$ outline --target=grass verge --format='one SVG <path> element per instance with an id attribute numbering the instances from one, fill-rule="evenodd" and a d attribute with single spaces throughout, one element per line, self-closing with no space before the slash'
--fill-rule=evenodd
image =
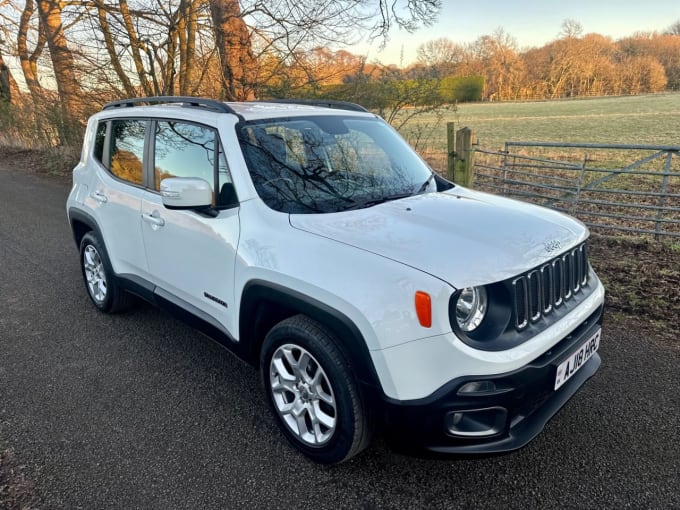
<path id="1" fill-rule="evenodd" d="M 675 323 L 680 315 L 680 244 L 676 242 L 660 241 L 634 237 L 593 235 L 589 247 L 589 255 L 592 264 L 606 288 L 606 299 L 607 315 L 605 320 L 625 321 L 631 329 L 639 331 L 640 336 L 652 338 L 674 348 L 680 348 L 675 329 Z"/>

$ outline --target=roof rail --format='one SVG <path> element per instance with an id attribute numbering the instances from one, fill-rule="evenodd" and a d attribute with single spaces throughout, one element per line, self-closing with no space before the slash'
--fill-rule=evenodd
<path id="1" fill-rule="evenodd" d="M 181 104 L 188 107 L 201 108 L 205 108 L 217 111 L 223 113 L 229 113 L 238 115 L 229 105 L 224 102 L 212 99 L 198 97 L 182 96 L 155 96 L 151 97 L 132 98 L 110 102 L 104 105 L 103 110 L 124 107 L 131 107 L 141 103 L 155 104 L 166 103 L 174 103 Z"/>
<path id="2" fill-rule="evenodd" d="M 364 107 L 355 103 L 345 101 L 318 99 L 270 99 L 261 101 L 259 102 L 272 103 L 296 104 L 312 106 L 316 106 L 337 109 L 362 112 L 370 112 Z"/>

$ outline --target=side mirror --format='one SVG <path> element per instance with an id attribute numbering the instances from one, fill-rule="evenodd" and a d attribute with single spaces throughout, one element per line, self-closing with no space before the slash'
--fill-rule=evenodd
<path id="1" fill-rule="evenodd" d="M 163 205 L 169 209 L 200 209 L 212 207 L 213 197 L 213 193 L 210 184 L 202 178 L 166 178 L 161 181 L 160 189 Z"/>

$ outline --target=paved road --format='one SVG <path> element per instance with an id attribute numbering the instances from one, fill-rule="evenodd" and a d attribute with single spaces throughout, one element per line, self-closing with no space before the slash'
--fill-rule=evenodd
<path id="1" fill-rule="evenodd" d="M 85 509 L 254 508 L 680 508 L 680 352 L 640 338 L 620 324 L 608 324 L 601 345 L 603 368 L 533 442 L 521 451 L 501 457 L 452 461 L 421 460 L 393 454 L 380 441 L 359 457 L 336 468 L 317 467 L 294 453 L 282 440 L 262 400 L 256 372 L 196 332 L 147 305 L 121 316 L 106 316 L 95 311 L 84 291 L 77 264 L 77 253 L 63 213 L 67 184 L 0 168 L 0 447 L 13 447 L 48 508 Z"/>

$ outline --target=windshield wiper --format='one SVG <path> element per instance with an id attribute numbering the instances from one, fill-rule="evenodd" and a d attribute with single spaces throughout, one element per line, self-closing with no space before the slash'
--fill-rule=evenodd
<path id="1" fill-rule="evenodd" d="M 429 176 L 423 183 L 420 187 L 417 192 L 413 193 L 413 195 L 417 195 L 423 193 L 427 188 L 430 182 L 434 177 L 435 176 L 432 172 Z"/>
<path id="2" fill-rule="evenodd" d="M 356 202 L 347 206 L 342 210 L 352 210 L 365 208 L 370 207 L 390 201 L 409 197 L 414 195 L 411 193 L 398 193 L 400 194 L 387 195 L 383 197 L 374 198 Z"/>

